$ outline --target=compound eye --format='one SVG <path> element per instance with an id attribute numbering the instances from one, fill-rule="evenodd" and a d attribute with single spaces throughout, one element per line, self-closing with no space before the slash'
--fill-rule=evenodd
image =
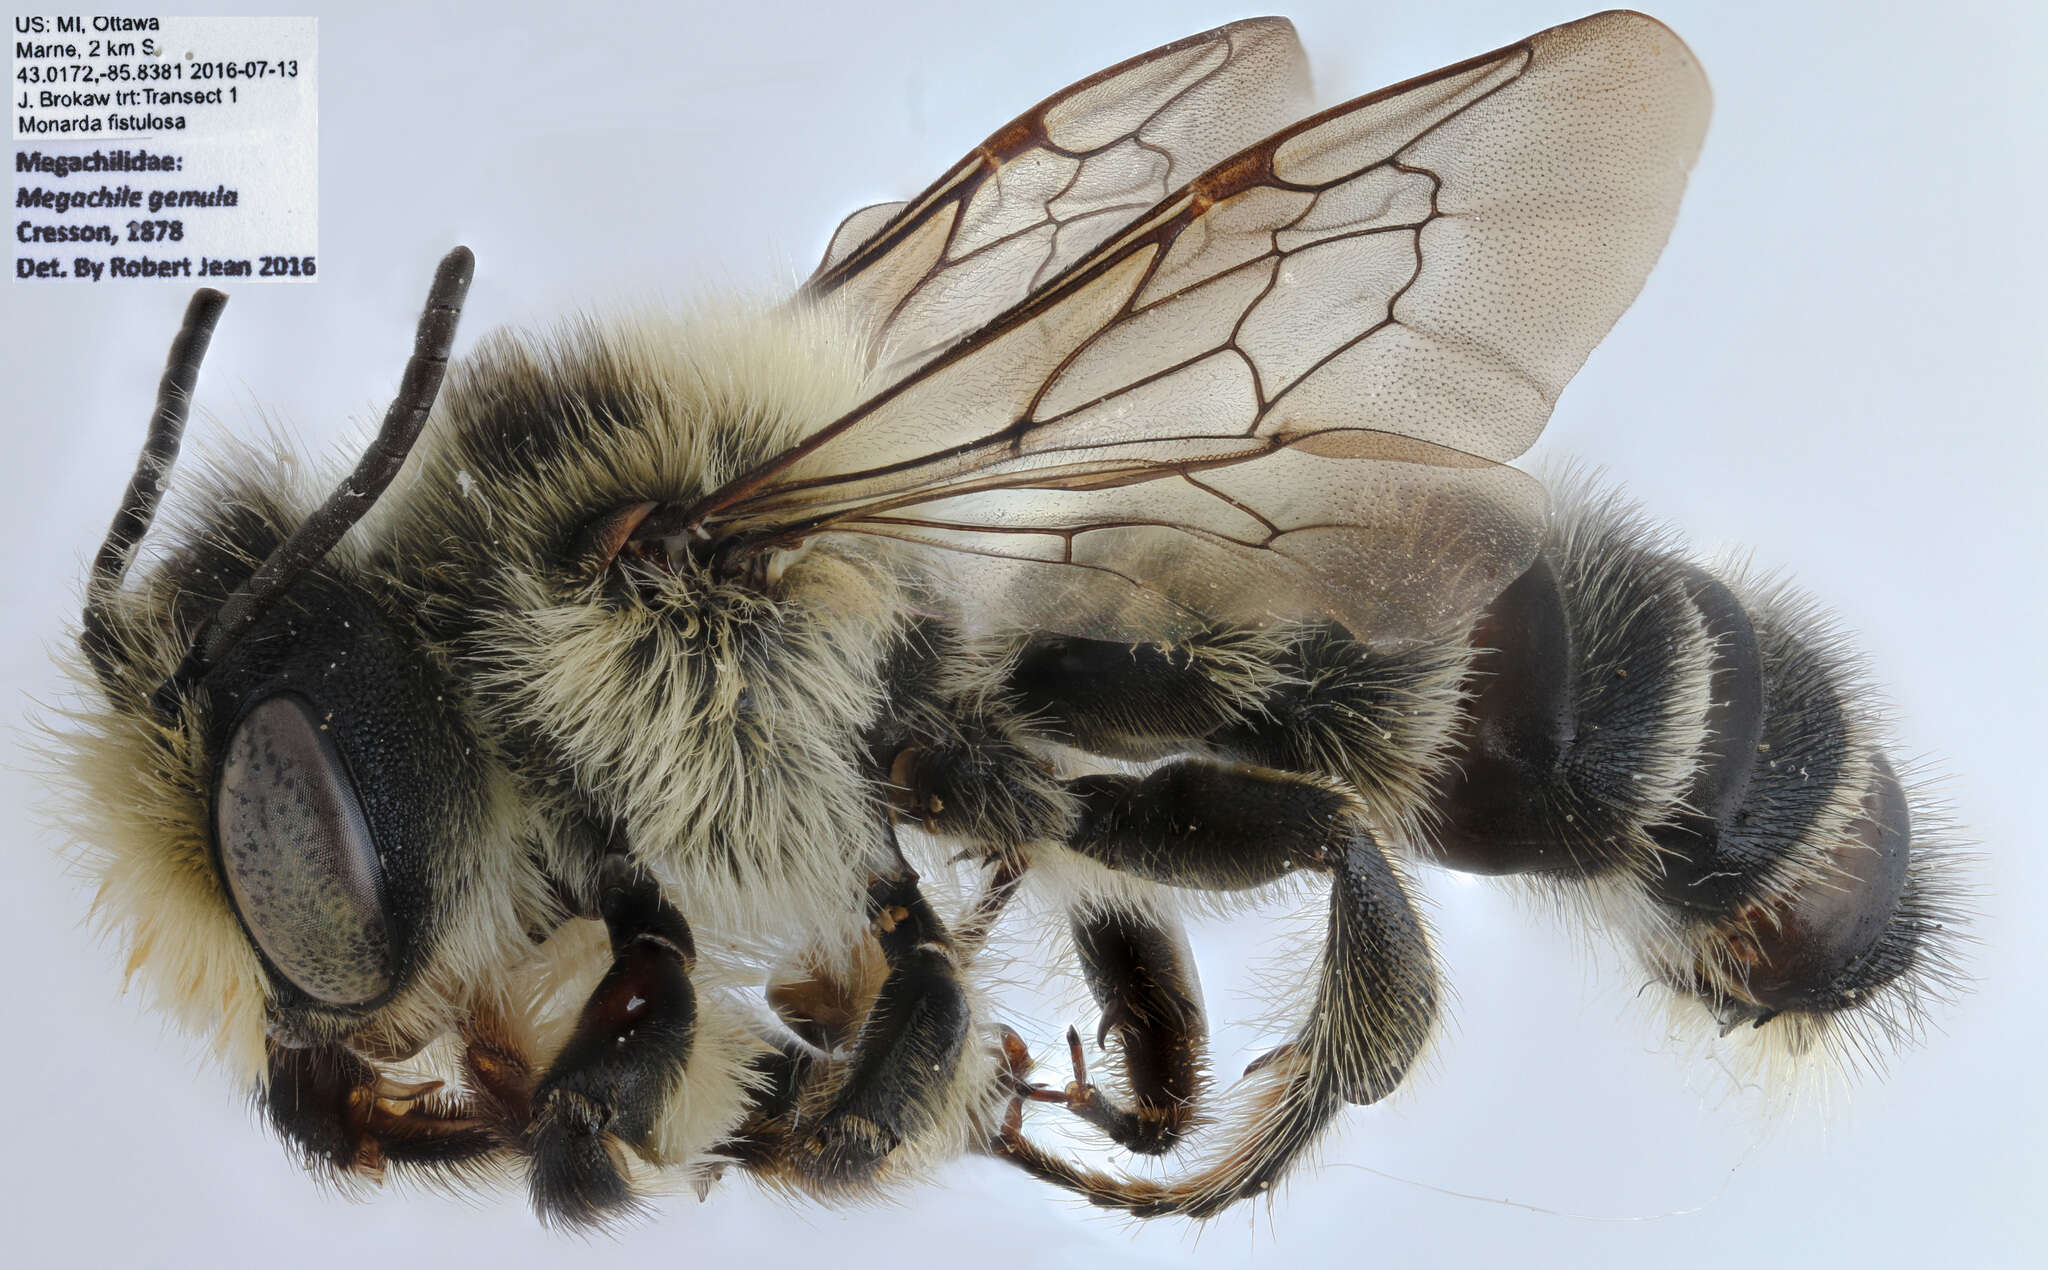
<path id="1" fill-rule="evenodd" d="M 306 994 L 329 1005 L 361 1006 L 383 995 L 392 985 L 394 956 L 385 914 L 382 873 L 361 803 L 335 746 L 308 701 L 282 692 L 266 698 L 246 712 L 230 738 L 216 791 L 216 827 L 223 869 L 239 913 L 270 962 Z"/>

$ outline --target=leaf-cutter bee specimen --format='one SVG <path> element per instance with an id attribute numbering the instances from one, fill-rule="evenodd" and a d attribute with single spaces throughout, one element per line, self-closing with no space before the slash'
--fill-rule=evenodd
<path id="1" fill-rule="evenodd" d="M 1534 442 L 1567 380 L 1640 289 L 1670 229 L 1709 112 L 1705 78 L 1681 41 L 1644 16 L 1588 18 L 1315 115 L 1289 24 L 1243 21 L 1139 56 L 1064 90 L 997 132 L 914 200 L 856 211 L 794 299 L 495 337 L 448 363 L 472 261 L 458 249 L 435 278 L 400 394 L 362 462 L 322 499 L 251 455 L 205 471 L 138 571 L 222 296 L 200 292 L 175 343 L 138 470 L 87 582 L 84 704 L 69 735 L 85 846 L 133 963 L 182 1022 L 213 1035 L 291 1149 L 336 1178 L 523 1179 L 546 1221 L 604 1222 L 668 1179 L 708 1187 L 732 1169 L 817 1197 L 861 1196 L 984 1151 L 1113 1210 L 1204 1217 L 1271 1188 L 1344 1109 L 1397 1088 L 1441 1016 L 1431 939 L 1404 876 L 1420 864 L 1533 878 L 1615 932 L 1697 1017 L 1792 1054 L 1903 1038 L 1947 980 L 1954 886 L 1891 761 L 1852 661 L 1798 596 L 1691 560 L 1610 496 L 1542 486 L 1506 464 Z M 1328 891 L 1321 960 L 1288 1037 L 1227 1091 L 1213 1091 L 1201 990 L 1178 917 L 1189 897 L 1241 894 L 1306 875 Z M 987 994 L 979 951 L 1023 891 L 1061 908 L 1112 1073 L 1050 1087 Z M 1029 1130 L 1034 1103 L 1077 1116 L 1130 1153 L 1177 1156 L 1161 1178 L 1113 1172 L 1052 1150 Z M 953 905 L 923 880 L 960 852 L 982 870 L 979 892 Z"/>

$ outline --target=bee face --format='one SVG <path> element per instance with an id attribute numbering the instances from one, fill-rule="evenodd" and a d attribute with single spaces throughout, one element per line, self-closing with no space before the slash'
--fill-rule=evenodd
<path id="1" fill-rule="evenodd" d="M 275 974 L 304 1004 L 362 1010 L 384 1003 L 409 977 L 422 938 L 428 862 L 438 846 L 427 811 L 475 797 L 461 786 L 459 756 L 476 748 L 447 712 L 430 708 L 445 686 L 420 672 L 419 659 L 395 647 L 392 633 L 370 607 L 323 579 L 306 584 L 292 609 L 274 610 L 209 675 L 205 748 L 216 757 L 212 795 L 215 856 L 244 926 Z"/>
<path id="2" fill-rule="evenodd" d="M 748 465 L 741 461 L 715 475 L 663 483 L 658 489 L 643 493 L 638 482 L 616 482 L 606 485 L 599 496 L 583 499 L 574 514 L 552 518 L 547 534 L 534 534 L 532 543 L 546 543 L 546 549 L 535 548 L 533 577 L 540 581 L 529 590 L 508 589 L 488 596 L 488 603 L 470 605 L 469 626 L 453 615 L 435 617 L 438 630 L 483 629 L 475 613 L 490 613 L 494 622 L 516 614 L 516 626 L 527 627 L 533 615 L 594 608 L 602 618 L 616 610 L 691 614 L 694 620 L 723 626 L 736 639 L 757 628 L 743 619 L 742 600 L 771 593 L 758 586 L 733 586 L 728 590 L 720 589 L 722 584 L 706 570 L 697 572 L 675 567 L 674 559 L 668 562 L 645 561 L 647 568 L 636 568 L 632 560 L 621 561 L 608 572 L 597 597 L 586 599 L 582 588 L 586 579 L 566 561 L 576 554 L 574 544 L 580 528 L 635 503 L 612 500 L 660 499 L 663 506 L 695 497 Z M 483 677 L 464 685 L 477 703 L 476 718 L 512 719 L 530 707 L 535 726 L 569 717 L 574 711 L 532 708 L 535 685 L 559 683 L 568 676 L 550 677 L 542 642 L 529 629 L 521 636 L 533 651 L 532 661 L 500 692 Z M 719 713 L 710 721 L 684 721 L 700 733 L 733 728 L 755 699 L 736 692 L 717 703 Z M 418 597 L 438 603 L 453 592 L 451 588 L 415 587 L 401 565 L 392 565 L 389 573 L 407 578 L 407 604 Z M 492 551 L 505 544 L 501 521 L 495 526 L 476 526 L 481 532 L 463 542 L 488 543 Z M 789 205 L 804 210 L 788 232 L 792 234 L 806 232 L 816 209 L 800 198 L 789 200 Z M 605 782 L 596 779 L 607 767 L 601 760 L 580 764 L 584 782 L 602 792 Z M 501 560 L 485 560 L 480 568 L 471 570 L 466 559 L 460 576 L 488 578 Z M 1468 1027 L 1476 1024 L 1476 1016 L 1503 1003 L 1489 1001 L 1483 1008 L 1474 1000 L 1463 1013 Z M 454 488 L 461 490 L 460 474 L 466 472 L 475 480 L 478 474 L 465 465 L 445 474 Z M 245 953 L 259 975 L 269 976 L 260 949 Z M 630 676 L 606 670 L 587 677 L 612 682 L 631 682 Z M 574 744 L 561 735 L 549 736 L 547 743 L 560 755 Z M 1605 453 L 1626 453 L 1631 440 L 1641 440 L 1640 431 L 1605 449 Z M 634 722 L 633 730 L 651 730 L 670 721 L 656 719 Z M 1319 1194 L 1334 1203 L 1350 1203 L 1351 1197 L 1324 1191 Z M 433 558 L 445 562 L 455 558 L 455 551 L 443 546 Z M 232 915 L 239 911 L 231 896 L 221 910 Z M 685 657 L 664 655 L 663 661 L 679 665 L 689 660 Z M 1717 532 L 1725 529 L 1732 516 L 1711 522 Z M 443 643 L 437 639 L 437 647 L 448 651 L 458 647 L 453 639 Z M 1482 1071 L 1466 1073 L 1472 1080 L 1482 1082 L 1488 1078 Z M 489 729 L 494 732 L 510 731 L 506 726 L 493 721 Z M 1293 1206 L 1298 1214 L 1309 1205 L 1298 1198 Z M 502 512 L 507 503 L 501 498 L 489 505 Z M 1572 972 L 1559 970 L 1560 977 L 1569 982 Z M 606 712 L 593 708 L 588 717 L 595 718 Z M 652 806 L 660 799 L 652 796 L 641 805 Z M 1616 990 L 1623 993 L 1637 985 L 1632 983 Z M 477 667 L 483 658 L 473 657 L 469 664 Z M 507 755 L 509 762 L 521 761 L 520 755 Z M 1526 1187 L 1521 1193 L 1526 1199 L 1534 1193 Z M 1443 941 L 1447 951 L 1454 942 L 1448 938 Z M 833 410 L 826 410 L 819 417 L 834 416 Z M 1023 84 L 1022 89 L 1028 93 L 1035 85 Z M 1768 540 L 1768 535 L 1758 533 L 1750 536 Z M 1779 1019 L 1774 1026 L 1783 1027 L 1788 1020 Z M 516 535 L 511 540 L 516 547 L 522 543 Z M 1555 1084 L 1564 1085 L 1568 1077 L 1560 1077 Z M 1446 1224 L 1457 1224 L 1455 1212 Z M 405 491 L 401 489 L 392 493 L 395 500 Z M 486 637 L 480 634 L 476 637 L 482 647 Z M 1540 995 L 1532 990 L 1528 995 L 1534 1000 Z M 344 392 L 339 399 L 356 399 Z M 451 574 L 458 571 L 453 565 L 446 566 Z M 698 681 L 669 680 L 689 683 L 694 687 Z M 1660 1078 L 1666 1073 L 1659 1067 L 1657 1074 Z M 1460 977 L 1473 972 L 1461 969 Z M 667 622 L 654 629 L 668 629 Z M 1584 1045 L 1594 1043 L 1579 1037 Z M 1356 1180 L 1340 1175 L 1338 1180 Z M 410 612 L 403 603 L 399 610 Z M 678 694 L 646 694 L 650 696 Z"/>
<path id="3" fill-rule="evenodd" d="M 131 961 L 171 1012 L 210 1036 L 231 1065 L 254 1078 L 263 1046 L 309 1047 L 347 1042 L 382 1053 L 411 1054 L 465 1013 L 548 910 L 499 760 L 471 727 L 440 659 L 353 554 L 326 551 L 295 567 L 293 548 L 324 513 L 297 500 L 285 468 L 244 451 L 195 482 L 198 498 L 138 587 L 118 586 L 156 507 L 150 481 L 139 475 L 96 566 L 81 645 L 96 707 L 77 715 L 70 772 L 100 882 L 103 920 L 129 944 Z M 165 380 L 174 386 L 202 350 L 219 302 L 203 293 L 193 304 Z M 176 451 L 183 410 L 164 406 L 143 469 L 160 479 Z M 283 582 L 266 594 L 258 584 L 267 567 Z"/>
<path id="4" fill-rule="evenodd" d="M 516 885 L 487 843 L 516 828 L 488 752 L 450 704 L 450 686 L 421 643 L 345 569 L 311 576 L 213 667 L 167 721 L 154 718 L 149 702 L 206 605 L 223 597 L 218 579 L 247 571 L 243 550 L 275 546 L 252 512 L 200 532 L 196 546 L 151 585 L 181 595 L 176 629 L 146 629 L 158 617 L 143 604 L 122 615 L 120 681 L 134 687 L 124 712 L 101 716 L 95 740 L 129 747 L 79 765 L 85 805 L 98 807 L 107 921 L 128 933 L 136 963 L 172 1007 L 222 1012 L 207 1023 L 242 1058 L 260 1033 L 297 1043 L 376 1035 L 379 1047 L 403 1052 L 447 1025 L 460 977 L 507 941 L 495 924 L 542 908 L 535 896 L 513 897 Z M 266 507 L 264 494 L 247 490 L 235 503 Z"/>

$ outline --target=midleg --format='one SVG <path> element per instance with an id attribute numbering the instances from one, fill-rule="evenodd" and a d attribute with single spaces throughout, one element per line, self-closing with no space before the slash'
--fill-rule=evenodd
<path id="1" fill-rule="evenodd" d="M 771 997 L 806 1043 L 784 1040 L 757 1062 L 758 1087 L 751 1113 L 722 1151 L 770 1181 L 814 1192 L 834 1194 L 873 1183 L 899 1148 L 925 1138 L 950 1114 L 962 1087 L 962 1062 L 970 1031 L 970 1009 L 959 975 L 959 952 L 906 866 L 901 866 L 869 884 L 870 936 L 886 969 L 878 987 L 863 987 L 868 957 L 856 955 L 840 966 L 807 965 L 804 980 L 771 988 Z"/>

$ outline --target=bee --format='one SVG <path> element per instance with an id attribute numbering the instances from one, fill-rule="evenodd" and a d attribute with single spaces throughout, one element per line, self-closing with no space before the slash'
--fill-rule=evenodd
<path id="1" fill-rule="evenodd" d="M 1795 592 L 1693 560 L 1617 498 L 1568 481 L 1552 494 L 1509 464 L 1536 439 L 1564 385 L 1641 288 L 1669 233 L 1710 109 L 1705 77 L 1683 42 L 1648 17 L 1610 12 L 1312 114 L 1301 48 L 1284 20 L 1241 21 L 1137 56 L 1058 93 L 989 137 L 915 199 L 854 212 L 794 299 L 495 336 L 450 362 L 473 259 L 453 251 L 433 281 L 400 392 L 363 458 L 323 497 L 255 454 L 188 477 L 173 464 L 222 296 L 199 292 L 173 345 L 140 462 L 86 583 L 80 708 L 67 740 L 89 862 L 134 966 L 181 1022 L 212 1037 L 291 1150 L 328 1177 L 524 1183 L 543 1221 L 586 1226 L 628 1214 L 665 1182 L 709 1187 L 734 1170 L 821 1199 L 877 1194 L 975 1151 L 1124 1214 L 1205 1218 L 1272 1189 L 1344 1113 L 1398 1089 L 1439 1028 L 1444 991 L 1408 875 L 1418 865 L 1526 877 L 1624 941 L 1684 1011 L 1788 1055 L 1902 1041 L 1950 982 L 1957 886 L 1837 636 Z M 1325 894 L 1323 943 L 1286 1038 L 1219 1095 L 1184 912 L 1303 879 Z M 1070 1031 L 1071 1081 L 1053 1088 L 992 998 L 982 949 L 1024 896 L 1057 913 L 1113 1061 L 1099 1083 Z M 1107 1169 L 1043 1145 L 1032 1109 L 1071 1115 L 1129 1153 L 1175 1157 L 1164 1178 Z M 140 576 L 134 564 L 174 473 L 196 491 Z M 955 903 L 929 883 L 955 853 L 979 870 L 979 888 Z"/>

